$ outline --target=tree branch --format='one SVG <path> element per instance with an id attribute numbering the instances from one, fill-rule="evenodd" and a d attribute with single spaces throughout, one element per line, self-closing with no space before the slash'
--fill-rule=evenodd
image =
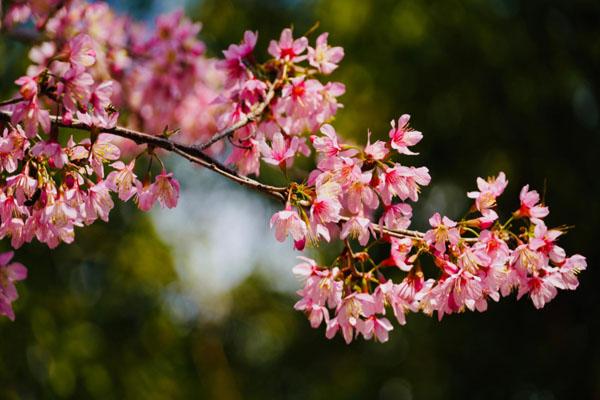
<path id="1" fill-rule="evenodd" d="M 241 175 L 199 150 L 195 147 L 181 144 L 160 136 L 153 135 L 122 127 L 117 126 L 112 128 L 101 129 L 100 132 L 111 134 L 131 140 L 138 144 L 145 144 L 173 152 L 193 162 L 209 169 L 241 185 L 246 186 L 270 195 L 281 201 L 285 201 L 288 187 L 278 187 L 264 184 L 253 179 Z M 70 125 L 63 122 L 61 117 L 54 116 L 50 116 L 51 122 L 58 126 L 63 127 L 87 131 L 91 131 L 91 127 L 78 120 L 74 119 Z M 10 111 L 0 110 L 0 118 L 6 121 L 10 121 L 12 114 Z"/>
<path id="2" fill-rule="evenodd" d="M 127 128 L 117 126 L 112 128 L 103 129 L 99 131 L 131 140 L 138 144 L 144 144 L 166 150 L 175 153 L 191 162 L 202 166 L 227 178 L 241 185 L 269 195 L 282 203 L 286 202 L 289 188 L 267 185 L 248 177 L 239 174 L 203 152 L 198 147 L 181 144 L 161 136 L 157 136 Z M 422 240 L 424 235 L 422 232 L 410 230 L 392 230 L 375 223 L 370 224 L 374 230 L 393 237 L 402 238 L 408 237 Z M 71 124 L 67 124 L 62 121 L 62 117 L 50 116 L 51 122 L 57 126 L 85 131 L 92 131 L 91 127 L 74 118 Z M 10 111 L 0 110 L 0 120 L 10 122 L 12 114 Z M 346 222 L 351 218 L 342 216 L 341 221 Z M 475 238 L 463 238 L 469 242 L 476 240 Z"/>
<path id="3" fill-rule="evenodd" d="M 0 101 L 0 107 L 11 105 L 25 100 L 21 97 L 16 97 L 16 98 Z"/>

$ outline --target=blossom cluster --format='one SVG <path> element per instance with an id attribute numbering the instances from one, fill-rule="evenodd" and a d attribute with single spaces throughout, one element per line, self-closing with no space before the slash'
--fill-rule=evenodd
<path id="1" fill-rule="evenodd" d="M 169 208 L 177 206 L 180 184 L 161 160 L 166 149 L 219 172 L 225 177 L 284 199 L 285 207 L 270 219 L 279 242 L 291 236 L 298 251 L 322 241 L 343 243 L 342 253 L 327 266 L 305 257 L 293 270 L 305 281 L 295 308 L 306 313 L 313 328 L 325 324 L 327 338 L 340 333 L 348 343 L 358 336 L 384 342 L 393 328 L 385 313 L 390 310 L 402 326 L 408 312 L 437 313 L 438 318 L 467 310 L 486 311 L 489 299 L 496 301 L 516 290 L 518 298 L 528 295 L 538 309 L 555 297 L 558 289 L 574 290 L 578 284 L 577 274 L 586 268 L 586 259 L 578 254 L 568 257 L 556 241 L 565 231 L 546 227 L 544 219 L 550 212 L 537 193 L 526 185 L 520 193 L 520 207 L 502 222 L 496 201 L 508 185 L 505 175 L 477 180 L 477 190 L 466 195 L 474 201 L 466 216 L 457 221 L 436 213 L 429 220 L 431 228 L 425 233 L 409 230 L 413 213 L 412 205 L 431 180 L 428 168 L 400 163 L 400 157 L 411 156 L 424 135 L 411 127 L 409 114 L 392 121 L 387 140 L 371 141 L 370 132 L 364 147 L 343 143 L 331 123 L 342 105 L 338 99 L 345 91 L 344 84 L 326 80 L 344 57 L 343 48 L 330 45 L 327 32 L 311 40 L 286 28 L 268 45 L 266 60 L 255 54 L 258 32 L 245 31 L 242 41 L 225 49 L 221 60 L 205 56 L 205 45 L 197 36 L 202 26 L 185 18 L 181 10 L 158 17 L 153 28 L 115 13 L 106 3 L 80 0 L 20 1 L 9 2 L 2 23 L 7 28 L 32 20 L 41 40 L 28 54 L 32 62 L 25 74 L 16 80 L 18 95 L 0 104 L 0 238 L 8 238 L 15 249 L 34 239 L 53 247 L 74 241 L 76 228 L 107 219 L 116 199 L 135 202 L 140 210 L 149 211 L 156 203 Z M 316 167 L 303 180 L 281 188 L 267 186 L 247 176 L 260 174 L 261 163 L 279 168 L 286 176 L 298 157 L 310 155 L 316 153 Z M 25 279 L 27 270 L 18 263 L 9 264 L 12 253 L 0 254 L 0 314 L 13 318 L 12 302 L 18 297 L 13 282 Z M 222 153 L 231 170 L 212 157 Z"/>
<path id="2" fill-rule="evenodd" d="M 240 45 L 232 45 L 223 52 L 225 58 L 216 65 L 226 73 L 226 91 L 219 97 L 226 110 L 218 118 L 217 126 L 221 129 L 231 126 L 245 118 L 265 101 L 267 106 L 260 118 L 252 121 L 234 132 L 232 137 L 233 149 L 226 161 L 236 165 L 240 173 L 259 175 L 261 158 L 266 163 L 284 169 L 291 167 L 297 155 L 310 156 L 310 149 L 306 142 L 307 136 L 318 131 L 321 125 L 331 120 L 342 105 L 336 99 L 345 92 L 345 86 L 337 82 L 323 83 L 314 77 L 318 75 L 327 75 L 334 71 L 344 55 L 342 47 L 331 47 L 327 42 L 328 34 L 323 32 L 316 40 L 315 47 L 311 47 L 306 37 L 294 38 L 292 30 L 286 27 L 282 32 L 278 41 L 272 40 L 267 50 L 272 58 L 261 64 L 257 63 L 254 51 L 258 34 L 247 30 Z M 275 82 L 270 82 L 268 76 L 276 76 Z M 272 98 L 267 94 L 273 92 Z"/>
<path id="3" fill-rule="evenodd" d="M 9 4 L 3 22 L 9 28 L 32 19 L 42 41 L 31 48 L 29 56 L 32 63 L 23 76 L 16 80 L 19 95 L 0 108 L 3 118 L 0 144 L 0 238 L 9 238 L 13 249 L 35 239 L 53 248 L 62 242 L 71 243 L 75 237 L 75 229 L 100 220 L 107 221 L 114 205 L 112 192 L 122 201 L 134 200 L 140 210 L 149 211 L 157 201 L 163 207 L 176 207 L 180 185 L 160 160 L 161 150 L 113 135 L 118 123 L 182 144 L 200 145 L 222 129 L 227 128 L 261 107 L 262 111 L 230 137 L 233 146 L 228 162 L 236 165 L 242 174 L 259 173 L 260 156 L 265 162 L 289 166 L 297 152 L 308 155 L 308 148 L 302 135 L 316 131 L 321 124 L 331 119 L 340 105 L 335 99 L 345 91 L 340 83 L 322 83 L 313 77 L 331 73 L 343 56 L 343 49 L 327 45 L 327 33 L 318 37 L 314 47 L 309 46 L 307 37 L 293 39 L 291 29 L 284 29 L 280 38 L 269 46 L 270 59 L 259 65 L 253 55 L 257 34 L 246 31 L 242 44 L 228 47 L 221 61 L 205 57 L 205 44 L 196 37 L 202 26 L 185 18 L 182 11 L 160 15 L 152 28 L 117 14 L 105 2 L 68 1 L 16 1 Z M 224 150 L 223 142 L 219 141 L 205 151 L 212 154 Z M 64 129 L 75 125 L 89 133 L 83 136 Z M 155 159 L 161 167 L 159 172 L 152 168 Z"/>
<path id="4" fill-rule="evenodd" d="M 275 214 L 271 220 L 271 225 L 276 227 L 276 238 L 282 242 L 288 233 L 292 236 L 298 249 L 303 248 L 307 238 L 311 241 L 325 240 L 329 241 L 336 237 L 342 240 L 355 239 L 364 247 L 376 233 L 372 223 L 374 211 L 384 207 L 380 219 L 381 226 L 390 229 L 405 229 L 411 224 L 412 208 L 408 201 L 417 201 L 422 187 L 428 185 L 431 179 L 427 168 L 402 165 L 394 160 L 394 156 L 402 154 L 415 154 L 409 148 L 421 140 L 422 134 L 409 127 L 409 115 L 402 115 L 397 124 L 393 121 L 389 134 L 390 140 L 386 142 L 379 140 L 370 144 L 370 138 L 365 148 L 342 144 L 334 128 L 326 123 L 320 129 L 321 135 L 312 135 L 310 139 L 315 150 L 321 156 L 316 169 L 310 173 L 306 184 L 295 186 L 285 210 Z M 293 205 L 299 206 L 292 210 Z"/>
<path id="5" fill-rule="evenodd" d="M 393 120 L 388 141 L 367 142 L 365 149 L 342 144 L 332 126 L 324 125 L 321 129 L 322 136 L 311 136 L 313 147 L 323 156 L 305 185 L 296 185 L 285 208 L 270 219 L 277 239 L 283 241 L 289 235 L 294 239 L 295 247 L 301 250 L 306 242 L 330 241 L 336 238 L 346 241 L 342 253 L 328 266 L 319 266 L 315 260 L 304 258 L 293 270 L 305 283 L 298 293 L 301 297 L 294 307 L 306 313 L 313 328 L 325 323 L 328 339 L 340 332 L 348 343 L 358 336 L 383 342 L 387 341 L 392 325 L 386 317 L 386 310 L 390 309 L 400 325 L 405 325 L 408 312 L 436 313 L 439 319 L 448 314 L 487 309 L 489 300 L 497 301 L 516 290 L 518 299 L 528 294 L 536 308 L 541 308 L 556 296 L 558 289 L 575 290 L 578 285 L 577 274 L 588 266 L 582 255 L 568 256 L 556 241 L 565 231 L 546 227 L 544 220 L 550 209 L 541 203 L 539 194 L 525 185 L 520 194 L 520 206 L 503 224 L 499 220 L 496 201 L 508 184 L 504 172 L 486 180 L 477 178 L 477 191 L 468 192 L 468 197 L 475 201 L 464 219 L 456 221 L 436 213 L 429 219 L 430 229 L 423 234 L 407 230 L 411 223 L 412 209 L 408 201 L 418 201 L 420 188 L 431 181 L 427 168 L 406 166 L 392 160 L 394 156 L 415 154 L 410 148 L 421 140 L 422 134 L 409 127 L 409 115 L 403 115 L 396 124 Z M 382 251 L 388 256 L 381 258 Z"/>
<path id="6" fill-rule="evenodd" d="M 135 159 L 127 164 L 120 161 L 121 151 L 103 131 L 114 127 L 119 114 L 111 108 L 112 81 L 97 82 L 88 70 L 97 62 L 92 38 L 82 33 L 68 41 L 55 55 L 29 68 L 28 74 L 16 80 L 22 99 L 12 107 L 12 116 L 1 136 L 0 171 L 3 179 L 0 195 L 0 237 L 10 237 L 13 249 L 34 238 L 54 249 L 60 242 L 71 243 L 74 239 L 74 227 L 92 224 L 98 217 L 106 222 L 113 203 L 109 192 L 115 192 L 123 202 L 135 197 L 140 208 L 148 211 L 157 200 L 169 207 L 176 206 L 179 184 L 164 169 L 151 184 L 147 178 L 143 184 L 134 173 Z M 61 110 L 60 122 L 68 127 L 75 118 L 90 129 L 90 136 L 77 141 L 73 136 L 61 138 L 57 125 L 51 126 L 50 112 L 53 108 Z M 107 165 L 111 172 L 106 174 Z"/>

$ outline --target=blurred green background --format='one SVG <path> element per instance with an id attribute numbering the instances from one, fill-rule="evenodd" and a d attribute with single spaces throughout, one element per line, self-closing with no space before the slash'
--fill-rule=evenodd
<path id="1" fill-rule="evenodd" d="M 16 304 L 17 321 L 0 320 L 0 398 L 176 399 L 181 398 L 232 399 L 600 399 L 600 325 L 597 229 L 600 222 L 600 188 L 598 181 L 600 66 L 600 2 L 593 0 L 554 1 L 502 0 L 396 1 L 334 0 L 330 1 L 208 0 L 184 3 L 189 15 L 205 24 L 201 36 L 214 56 L 230 43 L 239 41 L 245 28 L 260 31 L 259 50 L 289 24 L 300 34 L 320 20 L 320 31 L 330 31 L 330 42 L 344 47 L 347 55 L 333 78 L 348 85 L 336 126 L 341 135 L 363 141 L 369 128 L 379 137 L 386 136 L 391 119 L 410 112 L 414 126 L 426 134 L 413 163 L 430 167 L 433 185 L 425 190 L 414 220 L 421 228 L 434 207 L 456 218 L 468 206 L 464 193 L 474 187 L 474 179 L 504 170 L 511 181 L 503 203 L 506 211 L 516 207 L 519 188 L 526 182 L 543 191 L 551 208 L 549 225 L 576 225 L 562 241 L 567 252 L 587 255 L 590 269 L 581 275 L 581 286 L 576 292 L 563 292 L 540 312 L 528 301 L 516 301 L 513 296 L 491 306 L 488 312 L 448 316 L 442 322 L 420 315 L 410 315 L 406 327 L 396 326 L 387 345 L 358 341 L 347 347 L 340 338 L 326 340 L 322 329 L 312 330 L 303 315 L 292 310 L 294 285 L 282 287 L 275 277 L 291 275 L 293 256 L 257 246 L 250 253 L 266 253 L 244 266 L 242 260 L 218 259 L 218 267 L 225 275 L 246 268 L 232 287 L 201 307 L 193 292 L 211 293 L 212 281 L 186 282 L 165 221 L 187 216 L 160 212 L 145 216 L 126 205 L 114 211 L 111 221 L 78 231 L 77 243 L 51 251 L 39 245 L 24 246 L 15 256 L 30 268 L 30 278 L 18 287 L 22 295 Z M 24 47 L 3 37 L 0 42 L 0 89 L 5 99 L 10 93 L 12 80 L 25 70 Z M 183 187 L 197 188 L 196 200 L 216 185 L 210 176 L 184 164 L 177 167 L 189 171 Z M 165 1 L 149 8 L 147 1 L 116 2 L 120 10 L 150 19 L 157 10 L 171 9 L 174 3 Z M 214 225 L 195 221 L 190 246 L 202 246 Z M 235 230 L 241 239 L 256 235 L 256 226 L 240 227 L 224 221 L 222 231 Z M 268 214 L 273 205 L 250 193 L 246 195 Z M 239 189 L 223 184 L 220 193 L 227 197 Z M 210 203 L 212 214 L 224 213 L 218 201 Z M 235 254 L 236 242 L 221 236 Z M 279 273 L 261 267 L 270 263 Z M 215 311 L 222 298 L 226 305 Z"/>

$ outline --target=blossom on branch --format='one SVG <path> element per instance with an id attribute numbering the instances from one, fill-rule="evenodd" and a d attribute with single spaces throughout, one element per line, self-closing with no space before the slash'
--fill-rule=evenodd
<path id="1" fill-rule="evenodd" d="M 346 344 L 359 337 L 386 343 L 393 328 L 388 311 L 404 326 L 410 313 L 422 312 L 440 319 L 449 314 L 487 310 L 489 300 L 497 301 L 515 291 L 518 299 L 527 295 L 537 309 L 543 307 L 561 291 L 578 288 L 578 274 L 588 268 L 585 256 L 568 254 L 558 243 L 565 229 L 548 227 L 544 219 L 550 210 L 527 184 L 520 192 L 520 207 L 504 222 L 498 202 L 508 183 L 504 172 L 487 179 L 477 178 L 477 190 L 466 193 L 474 202 L 463 218 L 454 220 L 437 212 L 428 220 L 432 228 L 423 233 L 411 229 L 413 206 L 431 180 L 429 168 L 409 165 L 406 160 L 424 135 L 410 126 L 410 115 L 404 114 L 392 122 L 385 140 L 372 140 L 368 131 L 365 146 L 345 142 L 332 125 L 345 90 L 343 83 L 326 80 L 345 56 L 342 47 L 329 45 L 329 33 L 320 33 L 313 48 L 305 36 L 294 38 L 292 28 L 283 29 L 278 40 L 271 40 L 266 52 L 256 49 L 258 32 L 245 31 L 242 40 L 223 51 L 223 59 L 208 58 L 204 43 L 196 36 L 202 28 L 178 11 L 159 16 L 153 28 L 114 13 L 106 3 L 75 0 L 67 2 L 17 2 L 9 6 L 3 20 L 8 28 L 31 19 L 44 41 L 31 48 L 28 72 L 15 81 L 15 96 L 0 105 L 0 238 L 6 238 L 14 249 L 36 239 L 52 248 L 75 240 L 76 230 L 99 220 L 108 221 L 116 199 L 135 202 L 140 210 L 149 211 L 157 203 L 170 209 L 177 206 L 181 185 L 161 160 L 169 151 L 246 187 L 265 193 L 285 205 L 269 221 L 278 242 L 291 236 L 297 251 L 324 241 L 338 243 L 342 250 L 326 264 L 305 257 L 292 271 L 304 281 L 294 308 L 306 314 L 312 327 L 325 326 L 326 338 L 341 334 Z M 18 298 L 14 283 L 26 278 L 26 268 L 11 261 L 11 252 L 0 254 L 0 313 L 13 319 L 12 302 Z M 247 175 L 260 176 L 261 165 L 277 167 L 288 185 L 281 187 L 265 184 Z M 299 156 L 309 157 L 314 151 L 316 168 L 302 172 Z M 422 264 L 433 261 L 434 273 Z"/>

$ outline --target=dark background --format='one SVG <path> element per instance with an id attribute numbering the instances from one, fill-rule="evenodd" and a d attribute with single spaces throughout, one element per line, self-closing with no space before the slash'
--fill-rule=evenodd
<path id="1" fill-rule="evenodd" d="M 269 277 L 256 273 L 232 292 L 232 311 L 218 323 L 199 318 L 186 324 L 176 321 L 164 306 L 163 292 L 177 280 L 171 250 L 158 238 L 150 218 L 124 205 L 113 212 L 111 222 L 80 230 L 75 244 L 52 251 L 36 244 L 17 250 L 17 258 L 30 267 L 30 278 L 18 287 L 22 295 L 16 304 L 17 321 L 0 320 L 0 398 L 42 398 L 161 399 L 172 398 L 249 399 L 600 399 L 598 229 L 600 208 L 597 159 L 599 136 L 600 3 L 592 0 L 558 1 L 475 0 L 461 1 L 391 1 L 337 0 L 327 1 L 207 0 L 188 6 L 189 15 L 205 24 L 201 35 L 213 55 L 240 38 L 245 29 L 258 30 L 260 51 L 286 26 L 293 25 L 299 35 L 320 20 L 320 31 L 330 31 L 330 42 L 344 47 L 347 55 L 333 78 L 348 85 L 335 126 L 342 135 L 363 142 L 370 127 L 376 136 L 385 137 L 391 119 L 410 112 L 414 126 L 426 134 L 414 164 L 429 166 L 433 185 L 424 191 L 424 206 L 415 213 L 415 224 L 420 227 L 434 206 L 456 218 L 468 205 L 463 194 L 474 187 L 474 178 L 506 171 L 510 184 L 503 201 L 505 212 L 517 206 L 519 188 L 527 182 L 542 192 L 551 209 L 548 224 L 576 226 L 561 242 L 569 254 L 580 253 L 588 257 L 589 270 L 581 274 L 581 287 L 575 292 L 562 292 L 540 312 L 528 300 L 516 301 L 514 295 L 490 306 L 489 312 L 452 315 L 440 322 L 422 315 L 410 315 L 406 327 L 395 327 L 387 344 L 356 342 L 347 347 L 339 337 L 329 342 L 321 329 L 312 330 L 303 315 L 291 310 L 296 297 L 275 291 Z M 24 72 L 23 46 L 3 38 L 0 42 L 3 99 L 10 95 L 11 81 Z M 119 8 L 145 19 L 150 9 L 144 1 L 119 2 Z"/>

